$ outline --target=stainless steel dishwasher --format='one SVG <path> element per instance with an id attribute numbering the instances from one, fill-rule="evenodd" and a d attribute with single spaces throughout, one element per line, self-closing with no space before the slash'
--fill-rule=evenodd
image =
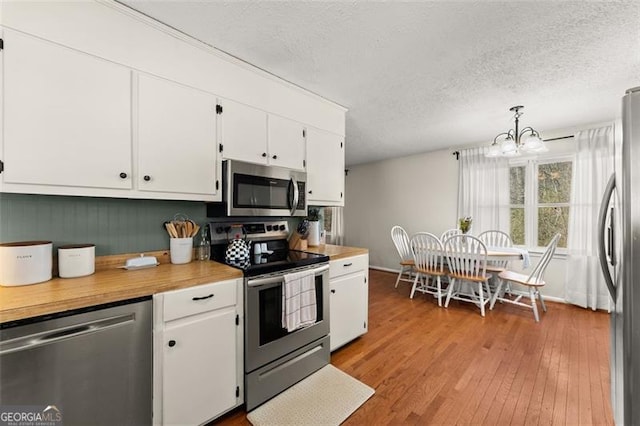
<path id="1" fill-rule="evenodd" d="M 22 406 L 54 406 L 61 412 L 63 425 L 150 425 L 152 421 L 152 302 L 150 296 L 124 302 L 113 303 L 51 315 L 0 324 L 0 405 L 4 408 Z"/>

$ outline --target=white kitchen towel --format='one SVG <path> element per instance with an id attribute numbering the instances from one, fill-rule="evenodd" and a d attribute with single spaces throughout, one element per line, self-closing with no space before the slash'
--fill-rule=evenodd
<path id="1" fill-rule="evenodd" d="M 282 291 L 282 327 L 287 329 L 288 333 L 299 328 L 311 325 L 315 323 L 317 319 L 317 309 L 315 287 L 315 271 L 302 271 L 284 275 L 284 281 Z"/>
<path id="2" fill-rule="evenodd" d="M 530 256 L 528 250 L 526 249 L 512 247 L 512 249 L 518 252 L 522 255 L 522 267 L 523 269 L 527 269 L 530 265 Z"/>

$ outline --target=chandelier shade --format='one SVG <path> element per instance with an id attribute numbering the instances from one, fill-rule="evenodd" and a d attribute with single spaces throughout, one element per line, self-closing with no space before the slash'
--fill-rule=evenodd
<path id="1" fill-rule="evenodd" d="M 519 119 L 523 114 L 522 110 L 525 106 L 515 106 L 509 109 L 514 113 L 515 128 L 497 135 L 485 154 L 488 157 L 513 157 L 521 155 L 523 153 L 536 153 L 545 152 L 548 150 L 538 132 L 533 127 L 526 127 L 520 131 L 519 126 Z"/>

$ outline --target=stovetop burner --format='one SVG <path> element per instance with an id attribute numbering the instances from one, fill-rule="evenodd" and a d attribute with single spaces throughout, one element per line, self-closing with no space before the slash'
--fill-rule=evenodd
<path id="1" fill-rule="evenodd" d="M 286 221 L 268 221 L 270 222 L 233 223 L 210 223 L 211 243 L 211 259 L 241 269 L 245 277 L 250 277 L 282 271 L 329 261 L 329 256 L 289 249 L 287 240 L 288 232 L 288 225 Z M 226 249 L 229 243 L 234 238 L 244 238 L 252 242 L 249 261 L 227 262 L 225 258 Z M 256 245 L 260 245 L 260 249 L 256 250 Z"/>

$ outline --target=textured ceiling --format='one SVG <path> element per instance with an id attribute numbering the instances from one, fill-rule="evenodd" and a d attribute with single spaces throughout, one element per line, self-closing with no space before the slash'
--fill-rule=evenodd
<path id="1" fill-rule="evenodd" d="M 640 2 L 594 2 L 532 1 L 502 2 L 484 1 L 382 2 L 360 1 L 228 1 L 126 0 L 125 4 L 221 50 L 347 107 L 347 165 L 445 148 L 486 142 L 510 127 L 513 118 L 508 108 L 519 103 L 526 106 L 521 124 L 533 126 L 541 132 L 610 120 L 620 115 L 620 100 L 626 88 L 640 85 Z"/>

